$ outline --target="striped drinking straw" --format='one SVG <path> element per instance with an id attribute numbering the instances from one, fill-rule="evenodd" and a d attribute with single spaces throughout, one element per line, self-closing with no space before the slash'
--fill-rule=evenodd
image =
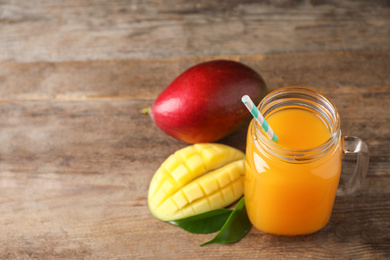
<path id="1" fill-rule="evenodd" d="M 245 105 L 247 108 L 251 113 L 255 119 L 266 133 L 271 140 L 275 142 L 278 142 L 278 138 L 276 134 L 273 131 L 267 122 L 256 107 L 251 99 L 248 95 L 244 95 L 241 100 Z"/>

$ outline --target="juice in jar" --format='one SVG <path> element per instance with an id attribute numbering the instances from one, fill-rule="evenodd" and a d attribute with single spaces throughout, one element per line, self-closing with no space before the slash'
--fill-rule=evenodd
<path id="1" fill-rule="evenodd" d="M 321 147 L 331 138 L 331 130 L 325 119 L 314 110 L 303 107 L 293 106 L 285 106 L 274 111 L 266 116 L 267 121 L 280 140 L 270 149 L 260 143 L 256 132 L 261 131 L 253 119 L 248 130 L 246 160 L 245 193 L 246 206 L 249 218 L 253 225 L 258 229 L 265 232 L 281 235 L 296 235 L 312 233 L 319 230 L 325 226 L 329 220 L 333 206 L 340 176 L 342 151 L 339 139 L 329 147 Z"/>

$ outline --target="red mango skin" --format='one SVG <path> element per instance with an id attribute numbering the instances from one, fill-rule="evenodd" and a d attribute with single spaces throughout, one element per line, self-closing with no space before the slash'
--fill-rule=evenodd
<path id="1" fill-rule="evenodd" d="M 232 133 L 244 123 L 251 115 L 241 100 L 242 96 L 249 95 L 255 104 L 258 105 L 267 92 L 266 84 L 260 75 L 248 66 L 238 62 L 227 60 L 213 60 L 196 65 L 188 69 L 181 74 L 163 90 L 154 102 L 149 111 L 150 115 L 157 126 L 163 131 L 174 138 L 187 143 L 203 143 L 216 141 Z"/>

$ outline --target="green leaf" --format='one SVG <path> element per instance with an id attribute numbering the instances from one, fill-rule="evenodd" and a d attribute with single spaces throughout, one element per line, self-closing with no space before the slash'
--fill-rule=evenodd
<path id="1" fill-rule="evenodd" d="M 248 233 L 252 226 L 251 222 L 249 220 L 246 210 L 244 196 L 239 202 L 236 207 L 230 215 L 226 222 L 223 226 L 219 233 L 211 240 L 205 243 L 201 244 L 201 246 L 214 243 L 230 243 L 238 241 Z"/>
<path id="2" fill-rule="evenodd" d="M 178 226 L 189 232 L 199 234 L 206 234 L 215 232 L 220 230 L 233 211 L 234 210 L 228 209 L 218 209 L 210 211 L 200 214 L 179 220 L 167 221 L 170 223 Z"/>

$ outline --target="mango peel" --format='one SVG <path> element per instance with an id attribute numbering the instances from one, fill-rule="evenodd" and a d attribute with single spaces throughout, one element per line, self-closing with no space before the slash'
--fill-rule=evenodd
<path id="1" fill-rule="evenodd" d="M 245 156 L 243 152 L 227 145 L 211 143 L 200 143 L 188 146 L 175 152 L 166 159 L 154 175 L 149 186 L 148 199 L 148 206 L 153 215 L 159 219 L 164 221 L 168 221 L 180 219 L 203 213 L 214 209 L 223 208 L 228 206 L 243 196 L 244 190 L 244 166 Z"/>

